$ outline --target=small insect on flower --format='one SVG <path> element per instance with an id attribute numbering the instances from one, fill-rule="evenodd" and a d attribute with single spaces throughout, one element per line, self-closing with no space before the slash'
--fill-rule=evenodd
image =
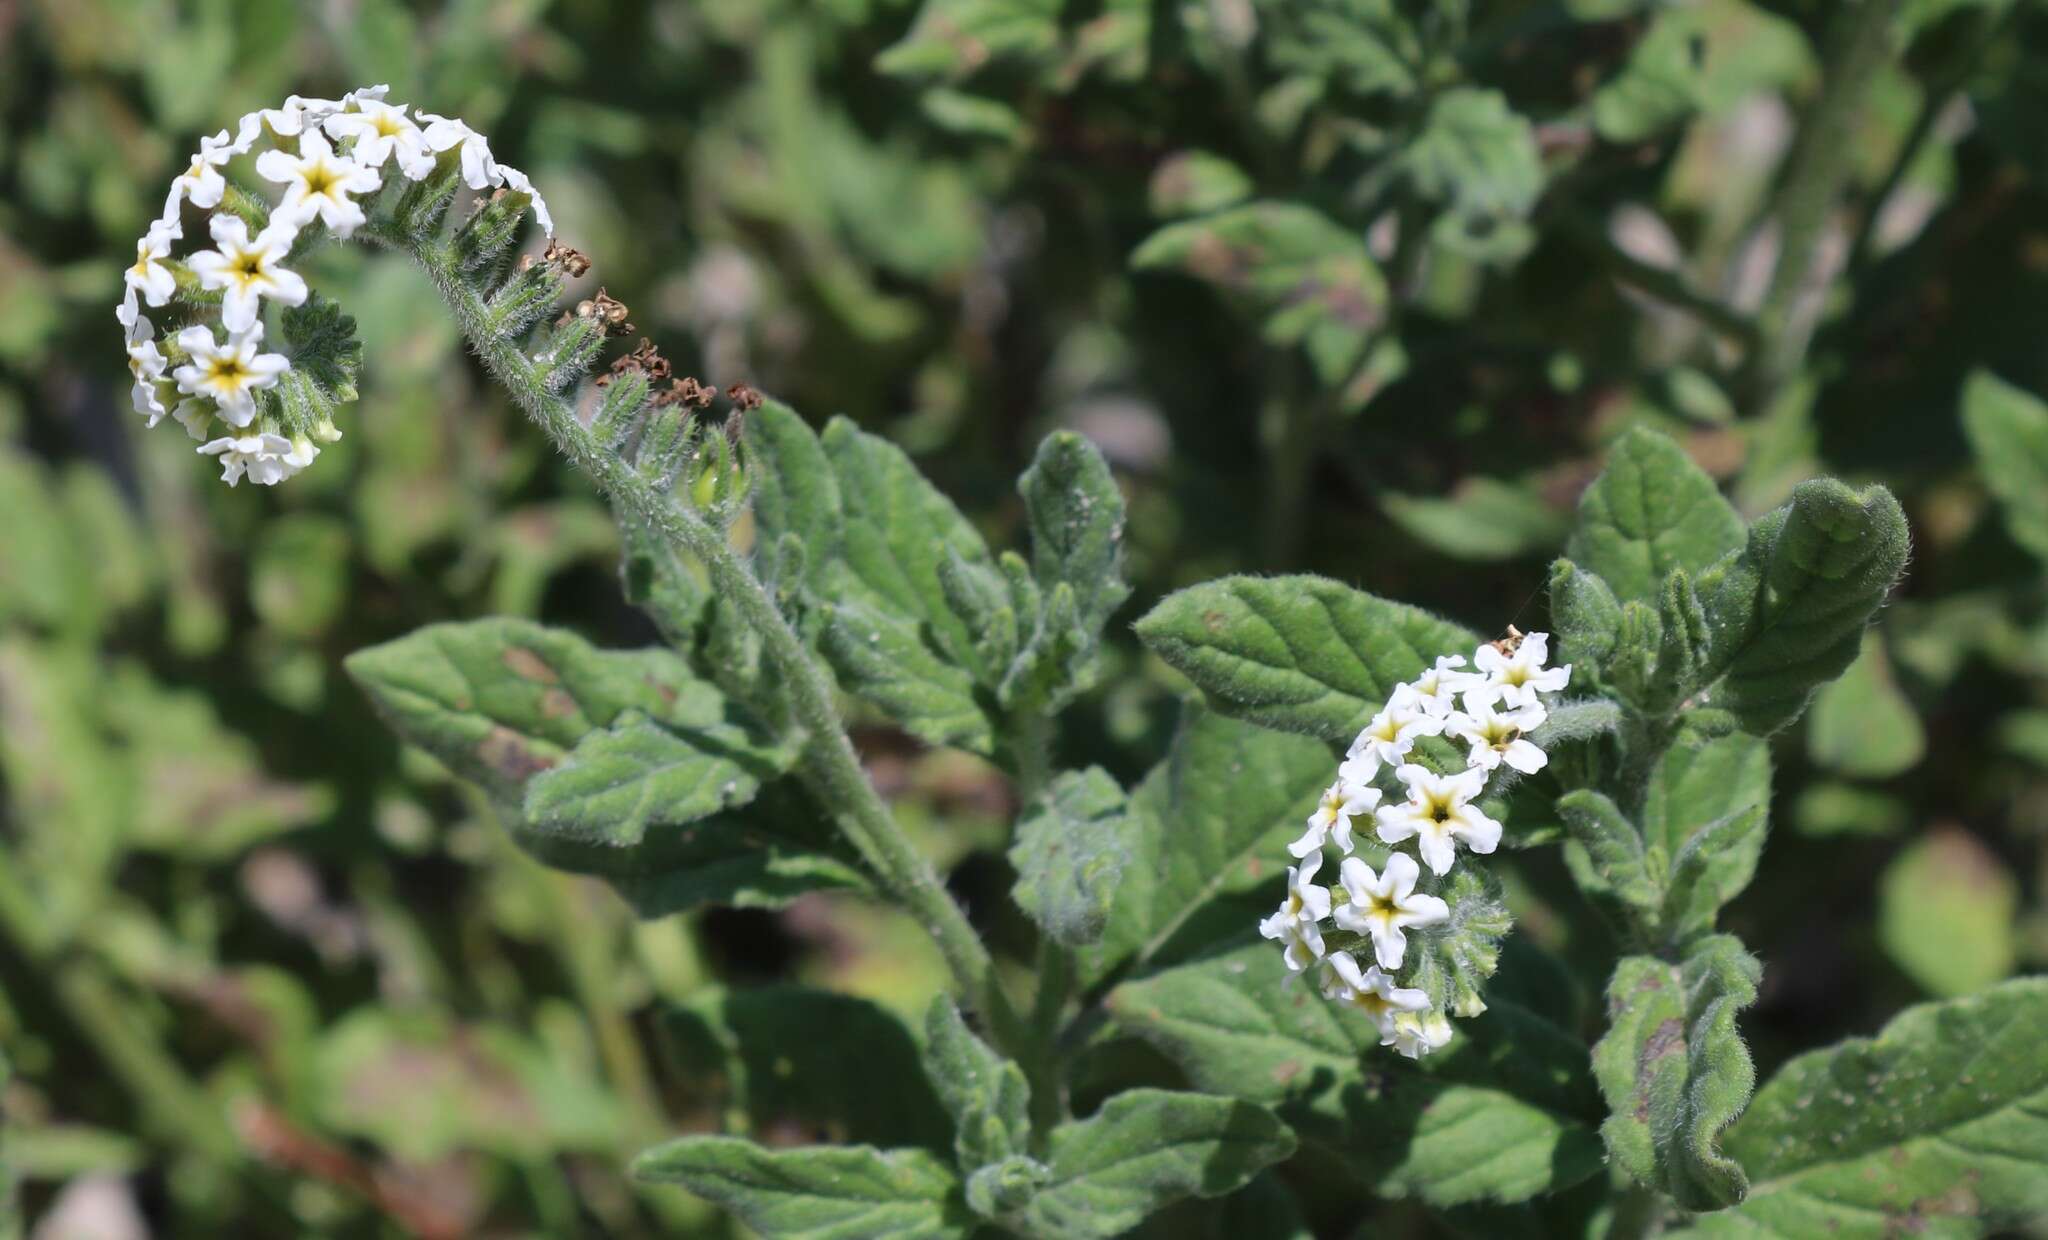
<path id="1" fill-rule="evenodd" d="M 1372 936 L 1377 963 L 1386 970 L 1399 970 L 1405 957 L 1406 943 L 1405 927 L 1424 927 L 1447 920 L 1450 909 L 1440 897 L 1415 892 L 1420 871 L 1414 859 L 1405 853 L 1392 852 L 1380 874 L 1358 857 L 1346 857 L 1340 868 L 1340 881 L 1345 900 L 1334 907 L 1333 920 L 1342 928 Z"/>
<path id="2" fill-rule="evenodd" d="M 1409 799 L 1380 812 L 1377 834 L 1382 841 L 1393 845 L 1415 837 L 1422 859 L 1438 877 L 1448 872 L 1454 863 L 1457 842 L 1462 842 L 1473 853 L 1488 854 L 1494 851 L 1501 837 L 1502 825 L 1471 803 L 1484 789 L 1487 772 L 1477 767 L 1442 777 L 1417 764 L 1406 764 L 1395 772 L 1407 787 Z"/>
<path id="3" fill-rule="evenodd" d="M 1320 855 L 1312 855 L 1297 866 L 1289 868 L 1287 892 L 1279 909 L 1259 923 L 1260 934 L 1265 938 L 1283 943 L 1285 962 L 1290 971 L 1299 972 L 1323 957 L 1324 943 L 1319 923 L 1329 913 L 1331 901 L 1330 891 L 1313 881 L 1321 860 Z"/>
<path id="4" fill-rule="evenodd" d="M 1544 707 L 1533 701 L 1511 709 L 1499 710 L 1487 696 L 1473 691 L 1465 696 L 1465 710 L 1447 717 L 1446 733 L 1466 742 L 1469 747 L 1468 766 L 1491 772 L 1504 762 L 1514 770 L 1527 774 L 1538 772 L 1547 764 L 1547 753 L 1526 738 L 1526 734 L 1541 726 L 1548 716 Z"/>
<path id="5" fill-rule="evenodd" d="M 256 418 L 255 392 L 275 385 L 279 375 L 290 367 L 282 354 L 257 352 L 263 331 L 260 321 L 239 332 L 230 332 L 225 343 L 217 343 L 211 328 L 200 324 L 183 329 L 177 337 L 177 345 L 192 357 L 191 363 L 173 371 L 180 390 L 189 394 L 210 396 L 220 408 L 220 417 L 236 428 L 246 427 Z"/>
<path id="6" fill-rule="evenodd" d="M 1485 682 L 1468 692 L 1491 693 L 1511 707 L 1536 703 L 1538 692 L 1553 693 L 1562 691 L 1569 684 L 1571 665 L 1546 669 L 1548 654 L 1548 634 L 1539 632 L 1524 635 L 1511 628 L 1509 639 L 1481 646 L 1474 654 L 1475 667 L 1485 675 Z"/>
<path id="7" fill-rule="evenodd" d="M 1346 855 L 1353 851 L 1352 818 L 1362 814 L 1370 816 L 1382 798 L 1381 791 L 1367 783 L 1348 780 L 1340 769 L 1339 777 L 1322 795 L 1315 810 L 1307 819 L 1307 828 L 1302 836 L 1289 845 L 1289 850 L 1297 859 L 1319 851 L 1327 840 L 1333 839 Z"/>
<path id="8" fill-rule="evenodd" d="M 1418 989 L 1396 987 L 1392 976 L 1375 965 L 1361 969 L 1351 953 L 1342 950 L 1330 953 L 1326 962 L 1331 976 L 1325 978 L 1325 998 L 1362 1013 L 1372 1020 L 1383 1038 L 1391 1037 L 1397 1016 L 1405 1012 L 1424 1012 L 1430 1007 L 1428 996 Z"/>
<path id="9" fill-rule="evenodd" d="M 222 323 L 231 333 L 243 331 L 259 322 L 259 299 L 268 297 L 287 305 L 301 305 L 309 292 L 303 278 L 281 266 L 296 236 L 298 223 L 278 216 L 254 240 L 249 237 L 246 223 L 239 217 L 223 212 L 211 217 L 210 230 L 218 249 L 194 253 L 187 262 L 203 288 L 223 290 Z"/>
<path id="10" fill-rule="evenodd" d="M 277 148 L 263 153 L 256 161 L 256 172 L 266 180 L 286 186 L 285 194 L 273 213 L 273 229 L 278 221 L 290 221 L 293 232 L 318 217 L 339 238 L 346 239 L 367 220 L 364 210 L 349 195 L 376 192 L 383 182 L 375 170 L 335 154 L 327 139 L 310 127 L 300 135 L 298 156 Z"/>

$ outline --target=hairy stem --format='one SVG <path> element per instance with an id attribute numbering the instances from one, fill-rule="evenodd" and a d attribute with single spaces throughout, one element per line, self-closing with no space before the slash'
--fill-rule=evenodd
<path id="1" fill-rule="evenodd" d="M 891 894 L 916 917 L 935 940 L 968 1005 L 981 1013 L 1004 1044 L 1015 1044 L 1018 1021 L 995 977 L 991 955 L 927 861 L 906 838 L 868 779 L 833 702 L 831 684 L 768 594 L 718 528 L 662 491 L 623 460 L 603 448 L 577 418 L 573 405 L 552 391 L 534 362 L 515 341 L 490 331 L 486 307 L 444 244 L 379 236 L 409 254 L 422 266 L 456 317 L 463 334 L 489 370 L 570 461 L 590 476 L 603 494 L 653 537 L 696 558 L 706 569 L 713 587 L 760 637 L 765 655 L 781 674 L 798 717 L 808 733 L 805 768 L 837 812 L 842 829 Z"/>

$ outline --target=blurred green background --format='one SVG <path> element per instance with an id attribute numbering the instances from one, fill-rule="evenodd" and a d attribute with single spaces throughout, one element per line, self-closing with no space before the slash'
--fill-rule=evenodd
<path id="1" fill-rule="evenodd" d="M 859 1045 L 784 1047 L 758 1021 L 764 987 L 797 979 L 915 1014 L 943 976 L 914 926 L 872 906 L 829 900 L 636 925 L 607 890 L 533 866 L 429 759 L 401 751 L 338 669 L 342 655 L 437 619 L 534 615 L 618 646 L 657 640 L 620 596 L 609 513 L 474 369 L 422 277 L 388 256 L 328 251 L 307 274 L 359 320 L 366 376 L 339 443 L 285 487 L 226 489 L 174 425 L 148 433 L 129 408 L 113 308 L 132 246 L 199 137 L 284 97 L 388 81 L 393 99 L 468 120 L 546 193 L 562 236 L 597 261 L 577 296 L 605 286 L 686 373 L 762 387 L 817 418 L 840 411 L 893 438 L 997 540 L 1021 523 L 1011 482 L 1044 431 L 1074 426 L 1103 446 L 1130 498 L 1131 616 L 1169 589 L 1233 570 L 1316 571 L 1492 629 L 1542 627 L 1544 573 L 1607 440 L 1632 423 L 1672 432 L 1752 516 L 1819 471 L 1892 486 L 1915 523 L 1915 563 L 1856 666 L 1775 749 L 1780 778 L 1763 874 L 1729 916 L 1767 968 L 1750 1031 L 1762 1069 L 1923 997 L 1964 993 L 2048 962 L 2042 839 L 2048 807 L 2048 407 L 2048 53 L 2048 12 L 2035 0 L 1643 5 L 1627 0 L 708 0 L 704 3 L 0 0 L 0 1194 L 0 1236 L 726 1235 L 702 1202 L 629 1184 L 622 1163 L 661 1134 L 731 1122 L 736 1077 L 752 1075 L 742 1120 L 770 1142 L 876 1136 L 846 1098 L 763 1085 L 798 1056 L 852 1093 L 889 1084 Z M 865 726 L 871 768 L 998 946 L 1026 938 L 1006 900 L 1009 788 L 989 767 Z M 1126 638 L 1062 737 L 1063 756 L 1131 776 L 1161 752 L 1178 688 Z M 1511 867 L 1522 930 L 1573 960 L 1607 950 L 1553 852 L 1529 851 Z M 1392 1206 L 1362 1227 L 1427 1232 L 1421 1217 Z"/>

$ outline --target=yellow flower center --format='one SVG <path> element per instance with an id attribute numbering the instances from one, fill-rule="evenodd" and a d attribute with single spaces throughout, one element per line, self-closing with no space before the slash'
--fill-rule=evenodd
<path id="1" fill-rule="evenodd" d="M 304 178 L 307 196 L 330 196 L 339 179 L 330 167 L 323 162 L 305 170 Z"/>
<path id="2" fill-rule="evenodd" d="M 1375 991 L 1369 989 L 1354 992 L 1351 998 L 1352 1005 L 1369 1014 L 1376 1017 L 1389 1011 L 1393 1006 L 1388 1000 Z"/>
<path id="3" fill-rule="evenodd" d="M 393 137 L 402 131 L 398 123 L 390 115 L 384 114 L 376 117 L 373 121 L 373 125 L 378 135 L 385 137 Z"/>
<path id="4" fill-rule="evenodd" d="M 1374 895 L 1370 897 L 1365 915 L 1389 922 L 1402 911 L 1391 896 Z"/>
<path id="5" fill-rule="evenodd" d="M 209 364 L 207 379 L 208 383 L 230 390 L 237 389 L 251 376 L 236 357 L 224 357 L 216 359 Z"/>

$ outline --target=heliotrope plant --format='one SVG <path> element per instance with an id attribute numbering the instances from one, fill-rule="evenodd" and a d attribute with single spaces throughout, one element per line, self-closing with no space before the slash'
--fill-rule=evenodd
<path id="1" fill-rule="evenodd" d="M 272 483 L 305 466 L 354 386 L 353 326 L 291 273 L 318 236 L 365 238 L 416 260 L 485 366 L 612 503 L 624 534 L 623 587 L 666 636 L 662 648 L 606 652 L 568 633 L 510 619 L 434 626 L 350 657 L 349 668 L 399 733 L 485 792 L 521 845 L 553 866 L 602 876 L 650 918 L 708 904 L 776 908 L 807 892 L 861 893 L 905 908 L 936 942 L 955 983 L 917 1033 L 857 1001 L 792 987 L 717 996 L 676 1015 L 695 1070 L 735 1093 L 721 1134 L 684 1137 L 646 1153 L 637 1170 L 721 1202 L 764 1236 L 1102 1237 L 1190 1223 L 1157 1213 L 1183 1197 L 1231 1197 L 1201 1210 L 1227 1234 L 1291 1236 L 1342 1226 L 1368 1196 L 1419 1198 L 1462 1231 L 1639 1236 L 1681 1224 L 1703 1235 L 1952 1233 L 2048 1210 L 2048 1061 L 2037 1052 L 2048 987 L 2031 980 L 1903 1014 L 1880 1034 L 1795 1059 L 1759 1091 L 1736 1018 L 1755 997 L 1761 965 L 1715 922 L 1760 864 L 1771 800 L 1768 740 L 1847 666 L 1907 560 L 1906 523 L 1889 493 L 1818 479 L 1748 523 L 1670 440 L 1640 431 L 1618 439 L 1550 581 L 1550 632 L 1483 637 L 1442 618 L 1317 577 L 1230 577 L 1169 595 L 1136 624 L 1137 637 L 1195 688 L 1165 760 L 1129 789 L 1101 768 L 1057 769 L 1059 715 L 1098 677 L 1103 629 L 1122 603 L 1123 500 L 1103 458 L 1076 434 L 1050 435 L 1019 482 L 1030 552 L 996 551 L 898 448 L 839 419 L 818 432 L 794 411 L 737 386 L 714 421 L 715 394 L 644 343 L 590 377 L 608 338 L 630 332 L 627 309 L 601 293 L 556 316 L 563 281 L 591 264 L 564 244 L 509 260 L 533 187 L 460 122 L 407 114 L 374 90 L 261 111 L 205 143 L 139 248 L 121 313 L 144 413 L 176 416 L 236 476 Z M 1009 773 L 1022 806 L 1009 850 L 1015 902 L 1038 932 L 1028 967 L 1004 967 L 867 778 L 839 707 L 852 697 L 928 744 L 976 752 Z M 1565 966 L 1513 929 L 1501 876 L 1519 852 L 1562 846 L 1565 869 L 1620 942 L 1596 1039 Z M 792 1096 L 839 1101 L 836 1146 L 770 1147 L 749 1133 Z M 271 207 L 232 180 L 260 140 L 254 171 L 282 189 Z M 846 1064 L 923 1063 L 864 1091 Z M 165 352 L 142 308 L 184 316 Z M 200 210 L 212 250 L 173 257 Z M 483 196 L 452 229 L 449 208 L 465 187 Z M 821 1057 L 820 1028 L 862 1045 Z M 274 301 L 283 349 L 264 351 Z"/>

